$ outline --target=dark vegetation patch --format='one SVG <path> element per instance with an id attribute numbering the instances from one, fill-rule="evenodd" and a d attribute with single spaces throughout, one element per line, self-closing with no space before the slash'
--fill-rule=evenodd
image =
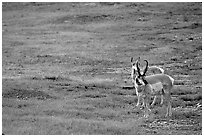
<path id="1" fill-rule="evenodd" d="M 121 88 L 127 90 L 132 90 L 136 88 L 133 86 L 125 86 Z"/>
<path id="2" fill-rule="evenodd" d="M 79 97 L 82 98 L 103 98 L 107 96 L 106 94 L 86 94 L 88 93 L 84 94 L 81 96 Z"/>
<path id="3" fill-rule="evenodd" d="M 56 99 L 56 97 L 52 96 L 48 95 L 50 94 L 45 93 L 42 91 L 38 91 L 23 89 L 11 89 L 5 93 L 2 94 L 3 97 L 8 98 L 14 98 L 26 100 L 31 98 L 35 98 L 39 100 L 54 99 Z"/>
<path id="4" fill-rule="evenodd" d="M 180 29 L 191 29 L 202 28 L 202 24 L 200 23 L 192 23 L 191 25 L 180 27 L 176 27 L 172 28 L 175 30 Z"/>
<path id="5" fill-rule="evenodd" d="M 117 16 L 108 14 L 90 14 L 84 15 L 81 14 L 77 15 L 69 15 L 62 17 L 58 18 L 51 23 L 58 24 L 69 22 L 78 24 L 85 24 L 90 23 L 94 21 L 95 22 L 102 22 L 121 19 L 123 18 L 121 16 Z"/>
<path id="6" fill-rule="evenodd" d="M 54 82 L 53 84 L 49 84 L 49 88 L 54 90 L 57 91 L 61 92 L 63 91 L 67 94 L 71 93 L 72 92 L 77 92 L 81 93 L 85 92 L 87 94 L 85 94 L 80 97 L 105 97 L 106 95 L 104 93 L 108 94 L 107 93 L 106 91 L 111 89 L 115 87 L 114 85 L 110 85 L 109 87 L 109 84 L 101 83 L 94 83 L 88 84 L 80 82 L 76 83 L 78 82 L 69 81 L 65 82 L 59 82 L 61 83 L 53 81 Z M 97 95 L 98 91 L 100 91 L 98 92 L 102 94 L 101 95 Z"/>
<path id="7" fill-rule="evenodd" d="M 199 103 L 197 102 L 202 102 L 202 100 L 197 101 L 199 100 L 185 101 L 183 100 L 178 97 L 179 98 L 174 98 L 172 102 L 172 106 L 173 108 L 180 107 L 194 106 L 195 106 Z"/>
<path id="8" fill-rule="evenodd" d="M 113 5 L 122 4 L 120 2 L 100 2 L 100 5 L 103 6 L 115 6 Z"/>
<path id="9" fill-rule="evenodd" d="M 54 83 L 53 84 L 49 84 L 49 89 L 51 89 L 58 93 L 63 93 L 63 95 L 71 95 L 76 94 L 82 92 L 84 92 L 88 91 L 87 87 L 80 84 L 72 85 L 74 84 L 63 84 L 63 85 L 56 83 L 58 84 Z"/>
<path id="10" fill-rule="evenodd" d="M 44 80 L 52 82 L 62 82 L 62 83 L 55 83 L 55 84 L 63 86 L 63 85 L 66 86 L 71 85 L 69 84 L 72 80 L 68 77 L 61 76 L 57 75 L 59 76 L 41 76 L 43 77 L 39 76 L 34 76 L 29 78 L 29 79 L 38 81 L 39 80 Z M 66 83 L 63 83 L 64 82 L 62 81 L 66 81 Z"/>
<path id="11" fill-rule="evenodd" d="M 174 88 L 176 89 L 172 90 L 171 94 L 174 95 L 180 95 L 178 96 L 183 95 L 187 95 L 188 94 L 193 95 L 202 93 L 202 92 L 201 88 L 195 88 L 187 87 L 184 85 L 185 86 Z"/>
<path id="12" fill-rule="evenodd" d="M 186 119 L 190 121 L 192 121 L 198 123 L 199 123 L 199 121 L 201 117 L 200 116 L 202 115 L 201 110 L 195 110 L 188 108 L 187 110 L 183 109 L 185 110 L 175 111 L 175 112 L 172 118 L 173 119 L 180 119 L 181 120 Z M 197 116 L 197 119 L 193 119 L 191 118 L 196 118 Z"/>
<path id="13" fill-rule="evenodd" d="M 179 98 L 184 101 L 201 101 L 202 99 L 202 94 L 197 94 L 193 95 L 191 94 L 188 94 L 184 95 L 180 95 Z"/>
<path id="14" fill-rule="evenodd" d="M 115 102 L 111 102 L 109 99 L 111 98 L 103 98 L 101 99 L 93 100 L 91 101 L 94 107 L 98 109 L 103 109 L 107 108 L 114 109 L 121 108 L 122 107 L 121 104 Z"/>
<path id="15" fill-rule="evenodd" d="M 46 76 L 42 79 L 47 80 L 57 81 L 60 80 L 65 80 L 66 79 L 67 81 L 67 78 L 65 78 L 58 76 Z"/>
<path id="16" fill-rule="evenodd" d="M 202 92 L 201 88 L 197 88 L 185 87 L 185 85 L 181 87 L 179 87 L 173 90 L 171 95 L 172 95 L 173 98 L 172 105 L 174 108 L 177 107 L 181 106 L 183 107 L 190 106 L 194 106 L 200 102 L 202 102 Z"/>

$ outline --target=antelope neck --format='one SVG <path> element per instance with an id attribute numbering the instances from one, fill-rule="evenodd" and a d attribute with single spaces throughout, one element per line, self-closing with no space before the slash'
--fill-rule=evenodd
<path id="1" fill-rule="evenodd" d="M 147 85 L 148 84 L 147 79 L 146 81 L 143 77 L 142 79 L 145 85 Z"/>

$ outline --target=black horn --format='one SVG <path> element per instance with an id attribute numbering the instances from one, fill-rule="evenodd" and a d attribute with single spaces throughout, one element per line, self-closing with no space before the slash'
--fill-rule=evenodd
<path id="1" fill-rule="evenodd" d="M 141 61 L 140 60 L 140 57 L 138 57 L 137 62 Z"/>
<path id="2" fill-rule="evenodd" d="M 146 73 L 148 69 L 148 61 L 147 60 L 143 60 L 146 62 L 146 66 L 144 70 L 143 76 L 145 76 Z"/>
<path id="3" fill-rule="evenodd" d="M 141 76 L 139 65 L 138 60 L 136 64 L 136 65 L 139 77 L 140 76 Z"/>
<path id="4" fill-rule="evenodd" d="M 136 64 L 138 61 L 138 65 L 140 65 L 140 57 L 138 57 L 137 61 L 136 59 Z"/>
<path id="5" fill-rule="evenodd" d="M 131 64 L 133 61 L 133 57 L 131 57 Z"/>

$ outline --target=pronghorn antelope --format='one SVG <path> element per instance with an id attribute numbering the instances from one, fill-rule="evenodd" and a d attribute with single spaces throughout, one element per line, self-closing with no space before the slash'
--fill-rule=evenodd
<path id="1" fill-rule="evenodd" d="M 145 60 L 146 64 L 146 66 L 144 70 L 143 74 L 141 74 L 138 62 L 136 64 L 138 74 L 139 75 L 135 77 L 135 84 L 137 85 L 137 89 L 139 94 L 144 100 L 145 107 L 147 111 L 151 111 L 149 108 L 149 103 L 151 96 L 159 95 L 163 95 L 167 101 L 167 111 L 166 116 L 170 116 L 172 115 L 171 104 L 171 91 L 173 87 L 174 81 L 174 79 L 168 75 L 166 74 L 156 74 L 148 76 L 146 76 L 146 73 L 148 69 L 148 62 L 149 61 Z M 162 84 L 164 90 L 160 91 L 154 89 L 154 84 L 156 84 L 158 83 Z M 146 113 L 145 116 L 147 116 Z"/>
<path id="2" fill-rule="evenodd" d="M 131 78 L 134 85 L 135 87 L 137 97 L 138 95 L 137 105 L 135 106 L 139 106 L 140 102 L 140 96 L 138 92 L 138 86 L 135 82 L 135 78 L 137 69 L 136 64 L 140 61 L 140 57 L 135 61 L 137 62 L 133 62 L 133 57 L 131 57 L 131 62 L 132 66 L 131 71 Z M 159 71 L 159 73 L 160 73 L 164 74 L 164 70 L 162 68 L 155 66 L 148 66 L 148 69 L 154 71 L 152 72 Z M 158 84 L 154 84 L 154 89 L 159 91 L 163 91 L 163 88 L 161 83 L 156 83 Z M 155 94 L 154 99 L 151 105 L 152 106 L 154 105 L 156 101 L 157 95 L 156 96 Z M 162 106 L 163 102 L 163 95 L 161 95 L 161 103 L 160 103 Z M 141 106 L 144 106 L 144 101 L 143 99 L 143 105 Z"/>

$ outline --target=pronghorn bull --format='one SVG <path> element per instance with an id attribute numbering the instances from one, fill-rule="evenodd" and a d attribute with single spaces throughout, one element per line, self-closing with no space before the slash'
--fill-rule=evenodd
<path id="1" fill-rule="evenodd" d="M 138 95 L 137 105 L 135 106 L 139 106 L 140 102 L 140 97 L 138 93 L 138 86 L 135 82 L 136 72 L 137 72 L 137 68 L 136 64 L 139 63 L 140 59 L 140 57 L 135 61 L 137 62 L 133 62 L 133 57 L 131 57 L 131 66 L 132 64 L 131 73 L 131 78 L 134 85 L 135 87 L 137 97 Z M 164 72 L 165 71 L 161 68 L 156 66 L 148 66 L 148 69 L 152 71 L 153 72 L 157 71 L 158 72 L 163 74 Z M 156 83 L 158 84 L 154 84 L 154 89 L 159 91 L 163 91 L 163 88 L 161 83 Z M 154 99 L 151 105 L 152 106 L 155 104 L 156 100 L 156 99 L 158 95 L 156 95 L 155 94 Z M 159 104 L 163 104 L 163 95 L 161 95 L 161 103 Z M 142 100 L 143 104 L 142 107 L 144 104 L 144 99 L 143 102 Z"/>
<path id="2" fill-rule="evenodd" d="M 170 116 L 172 115 L 171 98 L 171 91 L 173 87 L 174 83 L 174 79 L 170 76 L 166 74 L 156 74 L 148 76 L 146 76 L 146 73 L 148 69 L 148 62 L 149 61 L 145 60 L 146 64 L 146 66 L 142 75 L 141 73 L 138 62 L 136 64 L 138 74 L 139 75 L 135 77 L 135 85 L 136 85 L 139 98 L 140 98 L 140 95 L 143 98 L 145 107 L 147 111 L 150 111 L 149 107 L 149 103 L 151 96 L 159 95 L 163 95 L 167 102 L 167 111 L 166 116 Z M 163 88 L 162 92 L 154 88 L 155 83 L 156 84 L 161 84 Z M 145 115 L 146 116 L 147 112 Z"/>

